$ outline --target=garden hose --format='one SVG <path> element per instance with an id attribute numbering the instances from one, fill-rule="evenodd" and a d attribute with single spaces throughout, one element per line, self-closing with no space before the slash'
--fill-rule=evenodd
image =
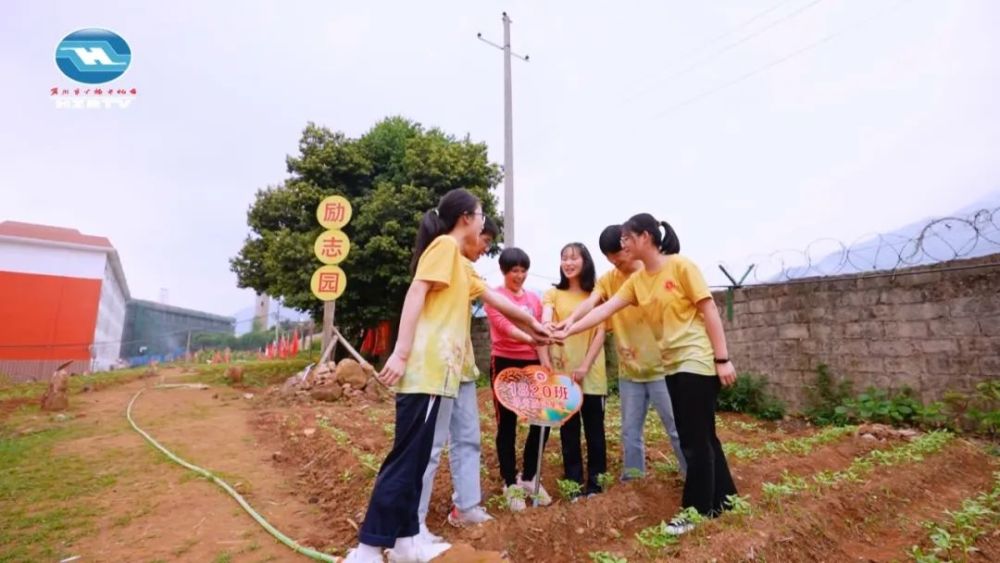
<path id="1" fill-rule="evenodd" d="M 140 389 L 133 397 L 126 408 L 126 418 L 135 431 L 142 435 L 144 439 L 174 462 L 210 480 L 223 489 L 256 521 L 269 533 L 286 546 L 299 553 L 316 560 L 334 563 L 339 563 L 342 559 L 302 546 L 276 529 L 251 507 L 245 499 L 228 484 L 207 470 L 188 462 L 177 456 L 160 444 L 149 434 L 140 428 L 132 418 L 131 411 L 134 403 L 145 389 Z M 190 387 L 197 387 L 195 384 Z M 182 384 L 181 386 L 190 386 Z"/>

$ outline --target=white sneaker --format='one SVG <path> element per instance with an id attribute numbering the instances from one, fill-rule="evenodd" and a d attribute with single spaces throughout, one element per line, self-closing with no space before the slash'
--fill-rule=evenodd
<path id="1" fill-rule="evenodd" d="M 420 524 L 420 531 L 417 537 L 417 541 L 422 541 L 426 543 L 440 543 L 444 542 L 444 538 L 435 534 L 429 530 L 425 524 Z"/>
<path id="2" fill-rule="evenodd" d="M 666 530 L 668 534 L 678 536 L 692 531 L 695 527 L 693 524 L 683 519 L 674 519 L 667 525 Z"/>
<path id="3" fill-rule="evenodd" d="M 538 492 L 538 506 L 549 506 L 552 502 L 552 498 L 542 485 L 539 485 Z M 534 488 L 537 477 L 531 481 L 523 481 L 519 475 L 517 484 L 523 489 L 528 497 L 529 499 L 534 493 Z"/>
<path id="4" fill-rule="evenodd" d="M 524 489 L 516 484 L 505 487 L 504 492 L 509 511 L 516 512 L 524 511 L 526 508 Z"/>
<path id="5" fill-rule="evenodd" d="M 425 541 L 421 541 L 418 536 L 404 538 L 399 538 L 393 548 L 386 551 L 389 563 L 427 563 L 451 548 L 451 544 L 445 542 L 437 543 L 429 543 Z"/>
<path id="6" fill-rule="evenodd" d="M 447 519 L 448 523 L 459 528 L 472 525 L 478 525 L 494 519 L 482 506 L 476 506 L 466 511 L 461 511 L 454 505 L 453 508 L 449 513 Z"/>
<path id="7" fill-rule="evenodd" d="M 374 550 L 364 548 L 372 546 L 359 546 L 359 547 L 349 550 L 347 555 L 343 562 L 344 563 L 383 563 L 384 561 L 380 549 L 374 547 Z"/>

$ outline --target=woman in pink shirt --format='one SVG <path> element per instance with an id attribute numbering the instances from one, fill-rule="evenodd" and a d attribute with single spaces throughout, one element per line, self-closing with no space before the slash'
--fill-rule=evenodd
<path id="1" fill-rule="evenodd" d="M 504 482 L 504 494 L 511 511 L 520 511 L 526 508 L 525 498 L 534 493 L 534 483 L 538 457 L 538 442 L 542 427 L 531 425 L 524 450 L 522 474 L 517 474 L 516 448 L 517 415 L 502 405 L 497 399 L 494 391 L 494 404 L 497 421 L 496 447 L 501 475 Z M 485 309 L 488 316 L 492 343 L 491 356 L 491 389 L 498 373 L 508 368 L 539 365 L 539 356 L 530 336 L 512 323 L 498 311 L 487 305 Z M 530 264 L 529 256 L 521 249 L 514 247 L 503 250 L 499 257 L 499 265 L 504 277 L 504 284 L 495 289 L 540 321 L 542 312 L 541 302 L 537 295 L 524 290 L 523 286 Z M 551 496 L 540 486 L 538 500 L 540 505 L 551 504 Z M 547 441 L 549 432 L 546 427 L 543 439 Z"/>

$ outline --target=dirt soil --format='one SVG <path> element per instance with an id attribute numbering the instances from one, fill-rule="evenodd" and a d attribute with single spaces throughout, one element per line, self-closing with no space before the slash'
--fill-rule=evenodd
<path id="1" fill-rule="evenodd" d="M 110 492 L 86 500 L 100 508 L 95 532 L 73 542 L 72 553 L 87 561 L 307 561 L 273 539 L 217 486 L 166 460 L 128 426 L 123 412 L 136 391 L 146 388 L 132 410 L 137 423 L 169 449 L 191 462 L 209 469 L 233 485 L 273 526 L 304 544 L 338 555 L 355 543 L 376 472 L 392 440 L 393 402 L 375 402 L 360 395 L 331 404 L 282 395 L 278 389 L 241 389 L 219 386 L 208 389 L 153 389 L 154 383 L 182 381 L 181 372 L 166 368 L 159 377 L 73 396 L 69 413 L 82 435 L 59 444 L 57 451 L 112 464 L 119 477 Z M 779 482 L 784 474 L 808 478 L 820 471 L 845 469 L 856 458 L 874 450 L 900 447 L 906 439 L 871 440 L 849 434 L 804 454 L 780 453 L 746 461 L 729 458 L 740 495 L 748 495 L 756 513 L 744 518 L 724 518 L 710 523 L 666 550 L 650 552 L 635 540 L 636 533 L 678 512 L 683 482 L 667 464 L 674 456 L 653 415 L 647 426 L 647 478 L 613 485 L 606 493 L 572 503 L 559 498 L 557 481 L 562 475 L 558 432 L 554 432 L 544 454 L 543 484 L 556 500 L 552 505 L 512 514 L 488 502 L 501 492 L 493 439 L 495 426 L 489 390 L 479 391 L 484 465 L 482 489 L 495 520 L 477 528 L 457 529 L 445 524 L 451 490 L 448 464 L 443 462 L 436 478 L 428 526 L 456 545 L 440 561 L 590 561 L 589 553 L 604 551 L 635 561 L 663 560 L 702 561 L 905 561 L 910 545 L 928 545 L 924 520 L 943 521 L 943 511 L 957 509 L 963 500 L 990 488 L 999 463 L 978 444 L 958 438 L 922 462 L 875 469 L 863 483 L 841 484 L 817 494 L 800 494 L 777 506 L 764 505 L 762 484 Z M 751 447 L 813 435 L 819 430 L 799 422 L 763 423 L 744 416 L 723 414 L 721 441 Z M 621 475 L 621 450 L 617 411 L 608 412 L 608 459 L 610 473 Z M 1000 560 L 1000 536 L 986 535 L 972 561 Z"/>

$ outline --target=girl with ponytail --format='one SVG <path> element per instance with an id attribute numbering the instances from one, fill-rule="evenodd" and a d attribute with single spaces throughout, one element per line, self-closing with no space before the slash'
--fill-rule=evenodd
<path id="1" fill-rule="evenodd" d="M 622 225 L 621 247 L 633 258 L 643 262 L 643 269 L 632 275 L 613 297 L 561 331 L 555 337 L 560 338 L 586 330 L 603 322 L 616 312 L 629 306 L 637 306 L 656 339 L 666 372 L 666 381 L 674 413 L 681 449 L 688 466 L 681 506 L 696 508 L 699 513 L 713 518 L 728 508 L 727 496 L 737 492 L 723 451 L 715 430 L 715 410 L 720 385 L 732 385 L 737 375 L 729 358 L 721 317 L 701 272 L 691 260 L 681 255 L 679 239 L 669 223 L 657 221 L 651 214 L 643 213 L 632 217 Z M 667 528 L 671 533 L 682 534 L 694 528 L 691 523 L 675 519 Z"/>
<path id="2" fill-rule="evenodd" d="M 485 223 L 480 201 L 465 189 L 454 189 L 444 195 L 437 206 L 423 215 L 416 239 L 411 267 L 413 279 L 405 297 L 395 349 L 377 377 L 387 385 L 396 387 L 395 440 L 380 469 L 359 535 L 360 544 L 347 555 L 346 563 L 382 563 L 384 547 L 389 561 L 428 562 L 451 547 L 446 543 L 433 543 L 420 534 L 418 511 L 423 477 L 431 455 L 435 427 L 442 399 L 455 399 L 463 375 L 468 347 L 472 299 L 479 298 L 506 316 L 540 344 L 550 343 L 549 332 L 538 320 L 488 288 L 461 253 L 462 248 L 476 244 Z"/>

